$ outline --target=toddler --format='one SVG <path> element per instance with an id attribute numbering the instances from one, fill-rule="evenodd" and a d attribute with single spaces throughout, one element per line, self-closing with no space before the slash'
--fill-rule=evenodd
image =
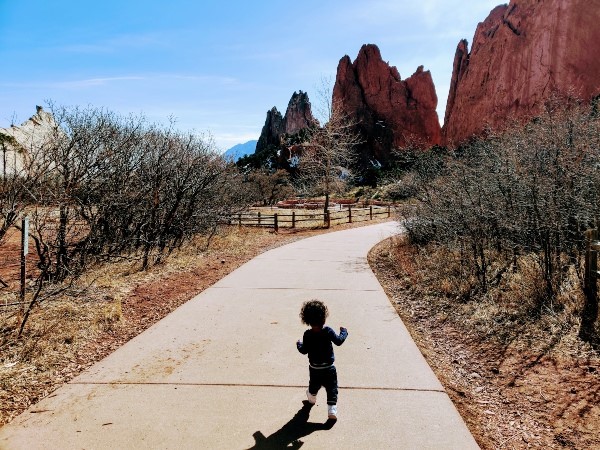
<path id="1" fill-rule="evenodd" d="M 334 364 L 334 355 L 332 342 L 338 346 L 344 342 L 348 335 L 347 328 L 340 327 L 340 332 L 338 336 L 333 329 L 324 325 L 328 314 L 328 308 L 324 303 L 318 300 L 311 300 L 304 303 L 301 308 L 300 317 L 303 323 L 310 326 L 304 333 L 302 341 L 297 341 L 297 348 L 300 353 L 308 355 L 310 376 L 308 390 L 306 391 L 308 402 L 313 406 L 316 402 L 316 396 L 319 390 L 323 386 L 327 392 L 328 417 L 333 420 L 337 420 L 337 402 L 338 392 L 337 373 Z"/>

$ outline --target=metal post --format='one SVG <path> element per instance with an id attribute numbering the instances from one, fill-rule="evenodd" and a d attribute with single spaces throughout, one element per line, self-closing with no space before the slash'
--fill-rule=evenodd
<path id="1" fill-rule="evenodd" d="M 388 205 L 388 219 L 391 215 L 391 205 Z"/>
<path id="2" fill-rule="evenodd" d="M 291 227 L 294 228 L 295 228 L 295 211 L 292 211 L 292 223 Z"/>
<path id="3" fill-rule="evenodd" d="M 258 224 L 260 227 L 261 223 L 261 213 L 259 210 L 258 215 Z"/>
<path id="4" fill-rule="evenodd" d="M 352 223 L 352 210 L 350 205 L 349 204 L 348 209 L 349 223 Z"/>
<path id="5" fill-rule="evenodd" d="M 29 239 L 28 235 L 29 233 L 29 218 L 25 216 L 22 220 L 21 227 L 22 234 L 21 239 L 21 262 L 20 285 L 20 299 L 23 304 L 25 309 L 25 294 L 26 272 L 26 257 L 28 253 L 28 249 Z"/>
<path id="6" fill-rule="evenodd" d="M 373 209 L 372 204 L 369 208 L 370 212 L 369 211 L 370 216 L 370 220 L 373 220 Z"/>
<path id="7" fill-rule="evenodd" d="M 241 227 L 242 223 L 242 214 L 240 214 L 242 213 L 238 214 L 238 226 Z"/>

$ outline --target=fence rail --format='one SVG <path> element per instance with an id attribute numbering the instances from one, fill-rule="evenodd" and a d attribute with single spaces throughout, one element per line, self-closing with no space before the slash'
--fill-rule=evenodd
<path id="1" fill-rule="evenodd" d="M 327 228 L 344 223 L 349 223 L 367 221 L 377 218 L 390 217 L 394 208 L 391 206 L 371 206 L 364 208 L 354 208 L 348 207 L 331 209 L 326 212 L 317 212 L 313 210 L 303 212 L 291 211 L 280 211 L 273 213 L 266 213 L 262 211 L 250 211 L 232 216 L 227 218 L 225 222 L 231 225 L 274 228 L 276 232 L 280 228 L 311 228 L 320 227 Z"/>

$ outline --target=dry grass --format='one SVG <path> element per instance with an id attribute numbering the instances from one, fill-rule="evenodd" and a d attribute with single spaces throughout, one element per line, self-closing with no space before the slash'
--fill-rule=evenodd
<path id="1" fill-rule="evenodd" d="M 461 271 L 457 254 L 432 247 L 419 251 L 398 240 L 389 240 L 372 251 L 369 261 L 421 350 L 440 379 L 482 448 L 487 449 L 532 448 L 600 448 L 600 375 L 597 369 L 600 363 L 600 356 L 578 339 L 578 312 L 582 302 L 574 273 L 570 275 L 554 305 L 541 302 L 541 278 L 537 264 L 530 256 L 518 260 L 518 271 L 508 271 L 498 285 L 484 294 L 465 296 L 475 282 Z"/>

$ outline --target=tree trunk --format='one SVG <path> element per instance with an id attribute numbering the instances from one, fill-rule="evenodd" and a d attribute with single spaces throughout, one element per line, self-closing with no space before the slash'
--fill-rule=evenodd
<path id="1" fill-rule="evenodd" d="M 66 238 L 68 218 L 68 207 L 64 205 L 60 205 L 59 212 L 59 227 L 57 237 L 57 246 L 56 269 L 55 275 L 58 280 L 62 280 L 66 277 L 68 269 L 68 256 Z"/>

